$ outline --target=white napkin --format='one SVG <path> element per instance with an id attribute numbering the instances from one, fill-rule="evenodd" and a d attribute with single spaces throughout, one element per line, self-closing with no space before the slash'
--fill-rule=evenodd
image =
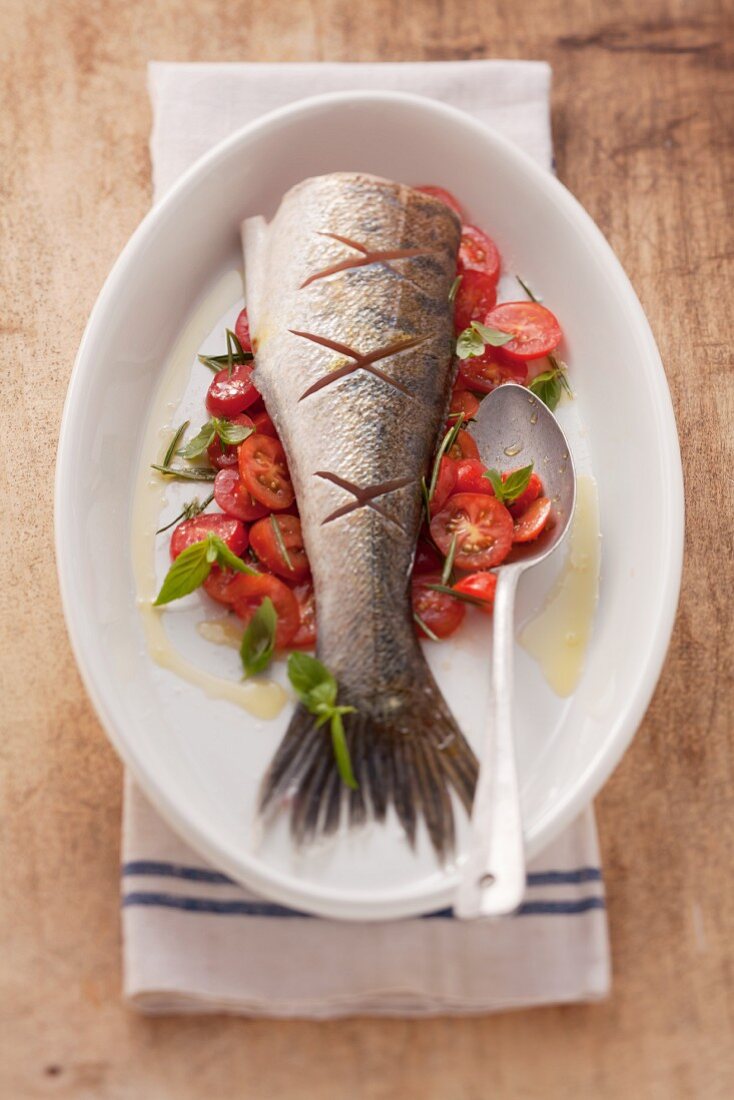
<path id="1" fill-rule="evenodd" d="M 324 1018 L 352 1014 L 416 1015 L 483 1012 L 516 1007 L 602 998 L 609 991 L 610 971 L 606 916 L 593 811 L 589 809 L 529 868 L 527 896 L 518 915 L 490 923 L 462 923 L 446 911 L 423 918 L 376 924 L 357 924 L 313 918 L 257 898 L 208 865 L 167 827 L 128 778 L 125 793 L 122 883 L 125 995 L 135 1008 L 150 1013 L 233 1012 L 252 1015 Z M 151 142 L 155 199 L 159 198 L 181 172 L 220 139 L 269 110 L 318 92 L 365 88 L 409 91 L 444 100 L 495 126 L 550 169 L 549 68 L 543 63 L 481 61 L 422 64 L 151 64 L 148 74 L 155 118 Z"/>

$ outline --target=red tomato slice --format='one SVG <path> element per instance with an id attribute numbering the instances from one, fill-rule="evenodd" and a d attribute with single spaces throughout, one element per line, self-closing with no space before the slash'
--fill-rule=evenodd
<path id="1" fill-rule="evenodd" d="M 464 225 L 458 255 L 458 269 L 461 274 L 467 271 L 480 271 L 490 277 L 496 285 L 500 274 L 500 255 L 496 245 L 490 237 L 480 229 L 471 225 Z"/>
<path id="2" fill-rule="evenodd" d="M 456 482 L 454 492 L 459 493 L 478 493 L 493 496 L 494 492 L 490 480 L 484 476 L 486 469 L 481 460 L 469 458 L 458 462 L 456 468 Z"/>
<path id="3" fill-rule="evenodd" d="M 270 571 L 293 583 L 303 580 L 310 574 L 310 566 L 303 543 L 300 520 L 294 515 L 272 515 L 255 523 L 250 530 L 250 544 L 256 555 Z M 283 555 L 274 527 L 277 522 L 291 565 L 288 564 Z"/>
<path id="4" fill-rule="evenodd" d="M 513 542 L 518 543 L 526 543 L 538 538 L 545 528 L 549 519 L 551 510 L 551 500 L 546 497 L 539 497 L 533 502 L 514 524 L 514 531 Z"/>
<path id="5" fill-rule="evenodd" d="M 512 518 L 507 509 L 492 496 L 474 493 L 460 493 L 450 497 L 444 509 L 431 519 L 430 528 L 431 534 L 437 546 L 445 556 L 449 553 L 453 537 L 457 536 L 454 563 L 457 568 L 471 571 L 491 568 L 500 564 L 508 554 L 512 546 L 514 529 Z"/>
<path id="6" fill-rule="evenodd" d="M 214 376 L 206 396 L 206 407 L 212 416 L 232 418 L 243 412 L 258 399 L 259 394 L 250 377 L 254 368 L 252 361 L 234 366 L 231 377 L 226 367 Z"/>
<path id="7" fill-rule="evenodd" d="M 467 431 L 460 429 L 453 444 L 448 452 L 448 456 L 453 460 L 474 459 L 479 459 L 479 451 L 476 443 L 473 437 Z"/>
<path id="8" fill-rule="evenodd" d="M 437 186 L 429 185 L 422 185 L 413 188 L 422 193 L 432 196 L 451 208 L 460 218 L 463 218 L 463 211 L 461 206 L 453 194 L 447 190 Z"/>
<path id="9" fill-rule="evenodd" d="M 219 470 L 230 467 L 236 468 L 238 460 L 237 445 L 223 445 L 217 435 L 214 440 L 209 446 L 207 450 L 210 463 Z M 254 422 L 250 417 L 244 414 L 240 414 L 233 418 L 231 422 L 246 427 L 254 427 Z"/>
<path id="10" fill-rule="evenodd" d="M 468 575 L 452 587 L 457 591 L 482 601 L 482 605 L 477 608 L 485 614 L 492 614 L 497 580 L 497 576 L 491 572 L 479 572 Z"/>
<path id="11" fill-rule="evenodd" d="M 227 468 L 219 471 L 215 479 L 214 486 L 215 501 L 223 511 L 229 515 L 246 522 L 252 522 L 261 518 L 267 514 L 268 510 L 264 505 L 254 499 L 244 486 L 237 469 Z"/>
<path id="12" fill-rule="evenodd" d="M 454 311 L 454 322 L 456 331 L 460 332 L 469 326 L 471 320 L 484 321 L 485 317 L 495 306 L 497 296 L 496 289 L 496 282 L 482 271 L 468 271 L 463 272 L 456 296 Z"/>
<path id="13" fill-rule="evenodd" d="M 216 601 L 225 605 L 231 605 L 232 598 L 229 587 L 237 574 L 231 570 L 214 566 L 204 582 L 203 586 L 209 596 Z"/>
<path id="14" fill-rule="evenodd" d="M 414 579 L 412 585 L 412 605 L 414 613 L 438 639 L 448 638 L 459 628 L 465 616 L 465 606 L 460 602 L 446 593 L 437 592 L 426 586 L 441 583 L 441 573 L 422 575 Z M 417 623 L 416 628 L 420 637 L 430 637 L 421 628 Z"/>
<path id="15" fill-rule="evenodd" d="M 271 510 L 282 510 L 288 508 L 293 503 L 295 496 L 288 469 L 285 453 L 280 442 L 272 437 L 256 432 L 241 444 L 239 450 L 239 471 L 245 488 L 258 501 Z"/>
<path id="16" fill-rule="evenodd" d="M 450 414 L 463 414 L 465 423 L 474 418 L 479 408 L 479 401 L 475 395 L 466 389 L 458 388 L 454 388 L 451 398 L 450 410 Z"/>
<path id="17" fill-rule="evenodd" d="M 263 408 L 252 414 L 252 418 L 255 429 L 258 433 L 270 436 L 277 439 L 278 435 L 277 431 L 267 411 Z"/>
<path id="18" fill-rule="evenodd" d="M 317 634 L 315 597 L 313 586 L 310 581 L 306 581 L 293 587 L 293 593 L 298 604 L 300 620 L 298 628 L 290 643 L 291 647 L 300 649 L 311 648 L 315 647 Z"/>
<path id="19" fill-rule="evenodd" d="M 484 324 L 500 331 L 513 333 L 515 338 L 497 350 L 503 360 L 523 362 L 543 357 L 556 348 L 562 339 L 562 331 L 558 320 L 550 310 L 538 303 L 531 301 L 518 301 L 516 302 L 504 302 L 492 309 L 483 319 Z"/>
<path id="20" fill-rule="evenodd" d="M 256 576 L 239 573 L 231 583 L 229 591 L 231 602 L 237 615 L 248 624 L 266 596 L 272 600 L 277 616 L 277 624 L 275 642 L 276 650 L 286 648 L 298 630 L 300 620 L 298 604 L 295 597 L 287 585 L 273 575 L 263 573 Z"/>
<path id="21" fill-rule="evenodd" d="M 526 364 L 520 362 L 514 363 L 501 362 L 497 357 L 498 348 L 487 348 L 483 355 L 460 361 L 459 368 L 459 376 L 463 383 L 472 389 L 485 393 L 489 393 L 498 386 L 505 382 L 516 382 L 520 384 L 525 384 L 528 373 Z"/>
<path id="22" fill-rule="evenodd" d="M 184 550 L 193 544 L 206 538 L 207 534 L 211 533 L 223 540 L 235 555 L 240 556 L 246 550 L 248 543 L 247 531 L 242 522 L 230 516 L 217 513 L 203 513 L 177 525 L 171 536 L 170 551 L 173 560 Z"/>
<path id="23" fill-rule="evenodd" d="M 430 502 L 430 509 L 432 516 L 440 511 L 453 490 L 455 485 L 456 475 L 455 464 L 452 459 L 444 456 L 441 461 L 433 496 Z"/>
<path id="24" fill-rule="evenodd" d="M 534 501 L 542 494 L 543 488 L 541 479 L 534 471 L 530 477 L 528 485 L 526 489 L 515 501 L 508 505 L 508 507 L 513 517 L 518 518 L 526 511 L 530 504 Z M 510 471 L 502 474 L 502 481 L 506 481 L 510 474 Z"/>
<path id="25" fill-rule="evenodd" d="M 235 323 L 234 330 L 236 336 L 244 352 L 252 352 L 252 345 L 248 315 L 245 307 L 239 314 Z"/>
<path id="26" fill-rule="evenodd" d="M 443 561 L 435 546 L 424 537 L 420 537 L 417 544 L 413 567 L 413 575 L 421 575 L 426 573 L 441 572 Z"/>

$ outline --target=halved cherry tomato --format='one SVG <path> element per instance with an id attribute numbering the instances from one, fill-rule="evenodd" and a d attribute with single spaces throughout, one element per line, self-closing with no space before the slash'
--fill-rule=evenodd
<path id="1" fill-rule="evenodd" d="M 455 440 L 448 452 L 448 456 L 453 460 L 474 459 L 479 459 L 479 451 L 476 443 L 473 437 L 466 431 L 461 428 L 458 432 Z"/>
<path id="2" fill-rule="evenodd" d="M 298 629 L 300 621 L 298 604 L 295 597 L 286 584 L 271 574 L 262 573 L 255 576 L 244 574 L 238 574 L 230 585 L 231 602 L 237 615 L 247 624 L 252 618 L 266 596 L 272 600 L 277 616 L 277 624 L 275 640 L 276 649 L 282 649 L 288 646 Z"/>
<path id="3" fill-rule="evenodd" d="M 267 515 L 268 510 L 265 505 L 255 500 L 245 487 L 237 469 L 226 468 L 219 471 L 214 482 L 214 489 L 215 501 L 223 511 L 229 515 L 246 522 L 251 522 Z"/>
<path id="4" fill-rule="evenodd" d="M 227 367 L 215 374 L 206 396 L 206 407 L 212 416 L 232 418 L 243 412 L 258 399 L 259 394 L 251 380 L 253 362 L 235 365 L 230 376 Z"/>
<path id="5" fill-rule="evenodd" d="M 430 502 L 430 511 L 432 516 L 441 510 L 454 488 L 456 477 L 455 462 L 450 458 L 443 456 L 440 463 L 438 475 L 433 495 Z"/>
<path id="6" fill-rule="evenodd" d="M 278 438 L 278 433 L 267 411 L 263 408 L 252 414 L 252 418 L 255 429 L 258 433 Z"/>
<path id="7" fill-rule="evenodd" d="M 300 616 L 298 629 L 289 643 L 291 647 L 302 649 L 315 647 L 316 641 L 316 611 L 313 585 L 309 580 L 295 586 L 292 590 L 297 602 Z"/>
<path id="8" fill-rule="evenodd" d="M 282 510 L 288 508 L 293 503 L 295 496 L 287 465 L 285 453 L 280 441 L 261 433 L 255 433 L 241 444 L 239 450 L 239 472 L 245 487 L 257 501 L 265 505 L 271 510 Z"/>
<path id="9" fill-rule="evenodd" d="M 497 296 L 496 289 L 496 282 L 482 271 L 463 271 L 456 297 L 454 311 L 454 322 L 456 331 L 459 332 L 468 327 L 472 320 L 484 322 L 486 316 L 495 306 Z"/>
<path id="10" fill-rule="evenodd" d="M 184 550 L 193 544 L 206 538 L 207 534 L 212 533 L 224 541 L 232 552 L 238 556 L 244 552 L 248 544 L 247 530 L 238 519 L 218 513 L 202 513 L 177 525 L 171 537 L 170 548 L 171 559 L 175 559 Z"/>
<path id="11" fill-rule="evenodd" d="M 413 567 L 413 575 L 420 575 L 433 572 L 441 572 L 443 561 L 434 545 L 425 537 L 419 537 L 416 550 Z"/>
<path id="12" fill-rule="evenodd" d="M 250 530 L 250 544 L 256 555 L 267 567 L 270 571 L 292 582 L 303 581 L 310 573 L 310 566 L 303 543 L 300 520 L 294 515 L 272 515 L 255 523 Z M 285 560 L 274 528 L 274 524 L 278 525 L 282 541 L 286 548 L 290 564 Z"/>
<path id="13" fill-rule="evenodd" d="M 538 537 L 546 527 L 551 511 L 551 500 L 546 497 L 540 497 L 532 502 L 525 512 L 515 522 L 513 539 L 514 543 L 524 543 L 532 541 Z"/>
<path id="14" fill-rule="evenodd" d="M 456 469 L 456 481 L 454 492 L 459 493 L 478 493 L 493 496 L 494 492 L 490 480 L 484 476 L 486 469 L 481 460 L 469 458 L 457 462 Z"/>
<path id="15" fill-rule="evenodd" d="M 234 330 L 236 336 L 244 352 L 252 352 L 252 346 L 248 316 L 246 307 L 239 314 L 235 323 Z"/>
<path id="16" fill-rule="evenodd" d="M 482 605 L 477 608 L 485 614 L 492 614 L 497 580 L 496 574 L 489 572 L 478 572 L 468 575 L 452 586 L 455 590 L 481 601 Z"/>
<path id="17" fill-rule="evenodd" d="M 465 607 L 461 601 L 455 599 L 446 593 L 437 592 L 426 586 L 441 583 L 441 573 L 422 575 L 414 579 L 412 585 L 412 605 L 414 613 L 438 639 L 448 638 L 459 628 L 465 616 Z M 419 624 L 415 624 L 419 637 L 430 637 L 421 628 Z"/>
<path id="18" fill-rule="evenodd" d="M 480 229 L 471 225 L 463 225 L 461 240 L 458 256 L 458 269 L 460 273 L 468 271 L 481 271 L 490 277 L 496 285 L 499 278 L 500 270 L 500 255 L 496 245 L 490 237 Z"/>
<path id="19" fill-rule="evenodd" d="M 214 440 L 209 446 L 207 450 L 210 463 L 218 469 L 222 469 L 230 467 L 236 467 L 238 460 L 237 445 L 224 445 L 216 435 Z M 254 427 L 254 422 L 250 417 L 244 414 L 240 414 L 232 418 L 232 423 L 246 427 Z"/>
<path id="20" fill-rule="evenodd" d="M 228 605 L 232 604 L 232 598 L 229 587 L 237 574 L 233 571 L 229 569 L 214 566 L 208 576 L 205 580 L 203 586 L 209 596 L 221 604 Z"/>
<path id="21" fill-rule="evenodd" d="M 508 507 L 513 517 L 518 518 L 526 511 L 530 504 L 538 498 L 541 494 L 543 489 L 542 482 L 537 473 L 532 472 L 527 487 Z M 506 481 L 512 471 L 509 471 L 502 474 L 502 482 Z"/>
<path id="22" fill-rule="evenodd" d="M 413 189 L 433 197 L 449 206 L 461 219 L 463 216 L 463 211 L 461 206 L 453 194 L 447 190 L 437 186 L 429 185 L 420 185 Z"/>
<path id="23" fill-rule="evenodd" d="M 454 563 L 457 568 L 469 570 L 488 569 L 500 564 L 511 550 L 514 529 L 512 518 L 506 508 L 494 497 L 476 493 L 460 493 L 450 497 L 445 507 L 431 520 L 430 527 L 431 534 L 437 546 L 445 555 L 449 553 L 453 539 L 456 535 L 456 549 Z"/>
<path id="24" fill-rule="evenodd" d="M 563 335 L 559 322 L 552 312 L 539 303 L 530 301 L 501 302 L 482 319 L 487 326 L 505 332 L 513 332 L 514 338 L 499 349 L 501 359 L 524 362 L 545 356 L 559 345 Z"/>
<path id="25" fill-rule="evenodd" d="M 479 401 L 474 394 L 465 389 L 455 387 L 452 393 L 450 408 L 450 415 L 463 414 L 465 423 L 474 418 L 479 408 Z"/>
<path id="26" fill-rule="evenodd" d="M 520 362 L 516 363 L 509 363 L 501 362 L 497 356 L 498 349 L 488 347 L 482 355 L 460 361 L 459 370 L 459 376 L 463 383 L 473 389 L 487 394 L 504 382 L 516 382 L 523 385 L 526 381 L 528 372 L 526 364 Z"/>

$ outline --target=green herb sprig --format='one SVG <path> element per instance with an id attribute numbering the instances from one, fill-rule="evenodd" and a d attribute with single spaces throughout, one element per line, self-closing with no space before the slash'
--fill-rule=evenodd
<path id="1" fill-rule="evenodd" d="M 212 492 L 201 504 L 197 498 L 185 503 L 181 512 L 170 522 L 156 531 L 156 535 L 162 533 L 168 530 L 180 521 L 190 519 L 202 513 L 214 499 L 214 495 Z"/>
<path id="2" fill-rule="evenodd" d="M 515 501 L 528 487 L 533 471 L 533 463 L 509 474 L 504 481 L 499 471 L 495 469 L 489 469 L 482 475 L 492 483 L 495 497 L 503 504 L 509 504 Z"/>
<path id="3" fill-rule="evenodd" d="M 186 420 L 175 431 L 167 449 L 162 464 L 165 467 L 169 466 L 183 436 L 189 425 L 190 421 Z"/>
<path id="4" fill-rule="evenodd" d="M 223 418 L 212 417 L 202 427 L 195 437 L 183 448 L 177 452 L 183 458 L 190 460 L 200 457 L 218 436 L 223 445 L 237 445 L 245 440 L 254 431 L 253 427 L 234 423 Z"/>
<path id="5" fill-rule="evenodd" d="M 253 576 L 258 576 L 257 570 L 253 569 L 235 555 L 222 539 L 210 532 L 205 538 L 189 546 L 179 554 L 170 567 L 153 606 L 161 606 L 190 594 L 203 584 L 215 564 Z"/>
<path id="6" fill-rule="evenodd" d="M 214 469 L 202 467 L 177 467 L 166 465 L 152 464 L 151 468 L 168 478 L 175 480 L 203 482 L 214 482 L 217 473 Z"/>
<path id="7" fill-rule="evenodd" d="M 285 543 L 278 518 L 275 514 L 271 514 L 270 521 L 274 534 L 275 539 L 282 557 L 288 569 L 294 571 L 294 566 Z"/>
<path id="8" fill-rule="evenodd" d="M 427 588 L 440 593 L 448 595 L 458 600 L 480 607 L 487 607 L 487 601 L 475 596 L 458 590 L 443 583 L 439 584 L 435 584 L 431 583 L 426 585 Z"/>
<path id="9" fill-rule="evenodd" d="M 566 367 L 555 354 L 551 353 L 546 357 L 551 365 L 550 369 L 536 376 L 528 385 L 528 389 L 541 399 L 550 410 L 554 411 L 560 400 L 562 389 L 566 392 L 569 397 L 573 399 L 573 393 L 566 377 Z M 538 303 L 542 300 L 537 297 L 527 284 L 520 276 L 516 275 L 516 279 L 531 301 Z"/>
<path id="10" fill-rule="evenodd" d="M 272 601 L 269 597 L 265 597 L 244 632 L 240 648 L 240 652 L 244 673 L 244 678 L 261 673 L 270 665 L 274 653 L 278 616 Z"/>
<path id="11" fill-rule="evenodd" d="M 442 440 L 436 453 L 430 479 L 427 488 L 427 511 L 429 510 L 431 501 L 435 492 L 438 479 L 441 461 L 445 454 L 449 452 L 455 443 L 464 421 L 464 413 L 462 412 L 458 417 L 455 424 L 447 431 Z"/>
<path id="12" fill-rule="evenodd" d="M 437 642 L 440 641 L 439 637 L 434 633 L 417 613 L 413 612 L 413 619 L 420 628 L 427 636 L 430 639 Z"/>
<path id="13" fill-rule="evenodd" d="M 354 775 L 342 718 L 344 714 L 355 712 L 355 707 L 337 705 L 338 685 L 335 677 L 318 659 L 308 654 L 296 651 L 289 655 L 287 668 L 289 680 L 299 698 L 308 711 L 316 717 L 316 727 L 329 723 L 333 749 L 339 773 L 344 784 L 353 790 L 359 786 Z"/>
<path id="14" fill-rule="evenodd" d="M 514 338 L 514 334 L 491 328 L 477 321 L 473 321 L 458 335 L 456 343 L 456 354 L 459 359 L 463 360 L 482 355 L 486 346 L 501 347 L 508 343 Z"/>
<path id="15" fill-rule="evenodd" d="M 462 274 L 458 274 L 453 281 L 449 291 L 448 298 L 449 302 L 454 303 L 461 283 L 463 278 Z"/>

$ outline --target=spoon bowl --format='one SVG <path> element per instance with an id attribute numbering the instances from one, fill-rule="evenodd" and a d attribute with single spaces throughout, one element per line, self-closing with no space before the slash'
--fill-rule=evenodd
<path id="1" fill-rule="evenodd" d="M 458 916 L 467 919 L 508 914 L 519 908 L 526 882 L 523 834 L 516 769 L 512 718 L 514 625 L 514 598 L 520 574 L 546 558 L 560 545 L 572 521 L 576 499 L 576 474 L 568 443 L 554 415 L 538 397 L 519 384 L 507 383 L 498 387 L 482 402 L 472 431 L 483 464 L 502 473 L 532 464 L 543 482 L 544 494 L 552 501 L 548 526 L 537 540 L 517 545 L 499 568 L 493 615 L 492 700 L 472 815 L 472 837 L 468 856 L 463 867 L 455 907 Z"/>

